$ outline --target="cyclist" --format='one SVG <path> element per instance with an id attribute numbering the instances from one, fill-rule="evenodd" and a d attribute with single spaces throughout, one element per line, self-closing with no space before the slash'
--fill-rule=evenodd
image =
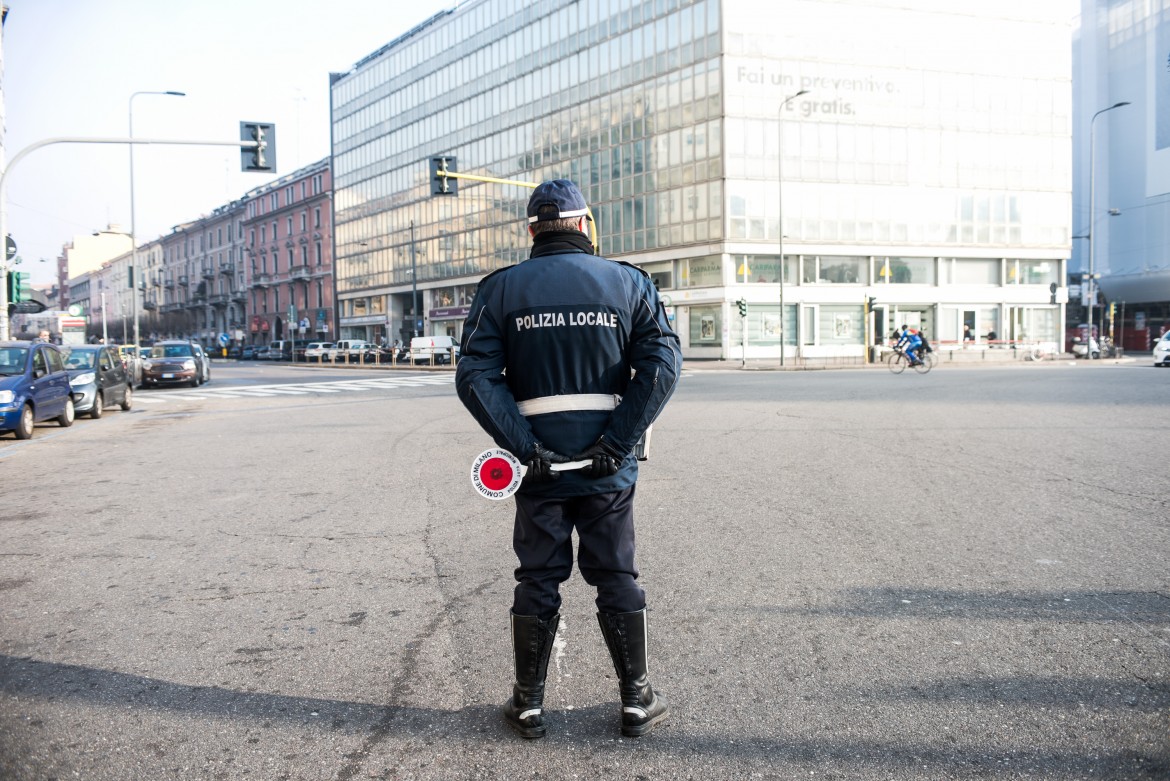
<path id="1" fill-rule="evenodd" d="M 925 354 L 934 352 L 928 338 L 925 328 L 919 328 L 918 334 L 922 342 L 921 354 L 925 355 Z"/>
<path id="2" fill-rule="evenodd" d="M 909 366 L 914 366 L 920 364 L 921 362 L 917 354 L 923 343 L 923 341 L 917 330 L 908 328 L 904 323 L 901 328 L 901 334 L 895 346 L 896 349 L 904 347 L 904 352 L 910 362 Z"/>

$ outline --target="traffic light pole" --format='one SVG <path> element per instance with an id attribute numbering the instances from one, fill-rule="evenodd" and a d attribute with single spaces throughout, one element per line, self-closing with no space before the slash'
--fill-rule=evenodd
<path id="1" fill-rule="evenodd" d="M 453 178 L 479 182 L 521 186 L 531 189 L 538 187 L 539 183 L 521 181 L 496 178 L 449 171 L 444 168 L 436 174 L 436 178 Z M 586 205 L 591 234 L 590 239 L 596 253 L 600 252 L 599 242 L 597 234 L 596 224 L 590 207 Z"/>
<path id="2" fill-rule="evenodd" d="M 257 149 L 266 143 L 262 140 L 217 141 L 137 138 L 61 137 L 41 140 L 30 145 L 14 155 L 0 176 L 0 236 L 7 237 L 7 222 L 6 193 L 9 175 L 19 162 L 32 152 L 47 146 L 59 144 L 137 144 L 195 146 L 228 146 L 243 149 Z M 10 324 L 8 314 L 8 299 L 6 285 L 0 285 L 0 341 L 9 339 Z M 8 269 L 8 262 L 5 257 L 0 267 L 6 276 Z"/>

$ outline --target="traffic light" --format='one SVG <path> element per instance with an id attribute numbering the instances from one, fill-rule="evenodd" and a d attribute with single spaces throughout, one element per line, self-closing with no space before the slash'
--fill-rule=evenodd
<path id="1" fill-rule="evenodd" d="M 736 302 L 738 307 L 739 315 L 742 318 L 746 318 L 748 311 L 748 304 L 745 299 L 741 298 Z"/>
<path id="2" fill-rule="evenodd" d="M 449 173 L 457 173 L 457 160 L 456 156 L 431 158 L 430 163 L 431 195 L 456 195 L 458 179 L 448 176 Z"/>
<path id="3" fill-rule="evenodd" d="M 8 271 L 6 281 L 7 289 L 7 296 L 9 304 L 17 304 L 31 299 L 31 291 L 30 272 Z"/>
<path id="4" fill-rule="evenodd" d="M 1057 293 L 1058 286 L 1056 282 L 1052 282 L 1049 287 L 1050 293 L 1050 304 L 1057 304 L 1056 292 Z"/>
<path id="5" fill-rule="evenodd" d="M 276 138 L 275 125 L 271 123 L 247 122 L 240 122 L 240 141 L 256 141 L 259 146 L 249 147 L 241 147 L 241 170 L 276 173 Z"/>
<path id="6" fill-rule="evenodd" d="M 876 302 L 876 298 L 871 296 L 866 298 L 867 311 L 873 311 L 874 306 Z"/>

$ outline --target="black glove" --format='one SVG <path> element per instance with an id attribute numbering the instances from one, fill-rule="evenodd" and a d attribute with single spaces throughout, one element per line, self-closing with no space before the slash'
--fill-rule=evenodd
<path id="1" fill-rule="evenodd" d="M 572 457 L 574 461 L 586 460 L 591 461 L 590 466 L 582 468 L 580 471 L 584 476 L 595 479 L 614 476 L 618 471 L 625 456 L 602 436 L 591 446 L 579 455 Z"/>
<path id="2" fill-rule="evenodd" d="M 560 478 L 560 472 L 551 470 L 551 464 L 567 463 L 570 459 L 562 455 L 546 449 L 541 443 L 537 442 L 534 446 L 533 454 L 524 463 L 526 471 L 521 483 L 526 484 L 542 483 L 555 480 Z"/>

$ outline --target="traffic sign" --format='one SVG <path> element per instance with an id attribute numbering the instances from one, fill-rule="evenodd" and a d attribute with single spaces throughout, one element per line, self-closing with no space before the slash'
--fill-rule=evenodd
<path id="1" fill-rule="evenodd" d="M 519 487 L 523 473 L 521 463 L 514 455 L 504 449 L 489 449 L 474 459 L 470 475 L 473 486 L 480 495 L 490 500 L 501 500 L 512 496 Z"/>
<path id="2" fill-rule="evenodd" d="M 512 496 L 519 488 L 524 474 L 527 468 L 508 450 L 493 448 L 485 451 L 474 459 L 470 475 L 473 488 L 484 498 L 498 501 Z M 590 466 L 591 461 L 584 460 L 552 464 L 550 470 L 559 472 L 582 469 Z"/>
<path id="3" fill-rule="evenodd" d="M 221 346 L 227 346 L 231 340 L 229 334 L 225 333 L 221 333 L 218 337 L 218 341 Z"/>

